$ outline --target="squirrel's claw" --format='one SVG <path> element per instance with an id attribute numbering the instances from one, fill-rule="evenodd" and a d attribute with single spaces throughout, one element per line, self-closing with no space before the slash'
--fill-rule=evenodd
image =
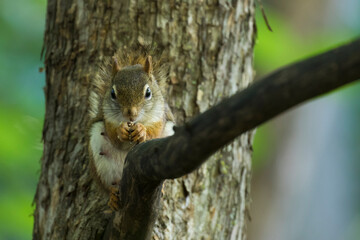
<path id="1" fill-rule="evenodd" d="M 110 196 L 109 200 L 108 205 L 111 209 L 113 211 L 117 211 L 119 208 L 119 201 L 118 192 L 118 188 L 114 187 L 111 187 L 110 190 Z"/>
<path id="2" fill-rule="evenodd" d="M 132 132 L 129 134 L 132 142 L 136 142 L 140 143 L 146 141 L 146 128 L 143 124 L 139 123 L 137 123 L 131 128 Z"/>
<path id="3" fill-rule="evenodd" d="M 128 141 L 129 141 L 129 132 L 130 128 L 129 128 L 127 123 L 125 122 L 124 122 L 120 124 L 116 131 L 117 131 L 117 135 L 119 140 L 123 142 Z"/>

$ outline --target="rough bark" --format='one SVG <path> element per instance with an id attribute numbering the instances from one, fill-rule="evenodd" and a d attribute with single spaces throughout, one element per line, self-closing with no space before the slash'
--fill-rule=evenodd
<path id="1" fill-rule="evenodd" d="M 106 213 L 108 196 L 104 195 L 89 177 L 86 147 L 87 99 L 90 81 L 97 70 L 96 65 L 104 55 L 110 55 L 121 45 L 129 45 L 135 41 L 144 42 L 155 42 L 159 48 L 166 51 L 171 64 L 168 101 L 174 112 L 179 125 L 240 89 L 244 88 L 253 80 L 252 56 L 255 32 L 254 24 L 254 3 L 250 0 L 228 1 L 142 1 L 79 1 L 49 0 L 44 44 L 46 76 L 45 96 L 46 100 L 46 112 L 43 132 L 44 152 L 41 163 L 41 173 L 35 199 L 36 206 L 33 239 L 108 239 L 106 228 L 114 215 Z M 248 201 L 249 175 L 251 164 L 251 150 L 252 132 L 244 134 L 226 147 L 214 155 L 199 169 L 193 173 L 179 179 L 166 181 L 164 186 L 153 238 L 160 239 L 243 239 Z"/>

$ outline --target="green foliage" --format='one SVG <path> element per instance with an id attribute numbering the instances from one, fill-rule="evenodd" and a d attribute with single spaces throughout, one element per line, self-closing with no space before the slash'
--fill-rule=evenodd
<path id="1" fill-rule="evenodd" d="M 44 111 L 44 99 L 42 89 L 44 85 L 44 74 L 39 73 L 38 69 L 42 66 L 40 57 L 45 20 L 46 0 L 20 0 L 14 1 L 6 0 L 0 2 L 0 84 L 0 167 L 0 239 L 31 239 L 33 220 L 32 214 L 34 209 L 32 205 L 40 166 L 39 163 L 42 153 L 41 133 Z"/>
<path id="2" fill-rule="evenodd" d="M 33 212 L 32 201 L 36 187 L 37 175 L 39 167 L 39 160 L 42 153 L 41 134 L 42 120 L 39 118 L 34 118 L 15 108 L 0 105 L 0 139 L 0 189 L 1 193 L 0 202 L 0 239 L 12 239 L 14 236 L 17 239 L 29 239 L 31 232 L 33 220 L 31 216 Z"/>
<path id="3" fill-rule="evenodd" d="M 266 13 L 273 31 L 271 33 L 267 28 L 263 18 L 259 9 L 256 12 L 256 20 L 258 32 L 258 36 L 255 48 L 255 69 L 261 73 L 272 71 L 280 67 L 290 63 L 304 59 L 336 47 L 343 44 L 348 41 L 355 38 L 360 32 L 355 32 L 354 30 L 345 28 L 335 28 L 330 31 L 324 31 L 320 30 L 310 36 L 305 37 L 299 34 L 290 24 L 284 16 L 272 9 L 266 7 Z"/>
<path id="4" fill-rule="evenodd" d="M 258 7 L 256 11 L 256 19 L 258 35 L 254 53 L 255 57 L 255 68 L 259 77 L 283 66 L 315 55 L 336 47 L 354 39 L 359 35 L 360 23 L 357 32 L 353 29 L 334 26 L 331 31 L 326 31 L 320 30 L 306 38 L 302 36 L 290 25 L 285 16 L 275 10 L 265 6 L 266 15 L 274 32 L 269 31 Z M 257 129 L 257 134 L 255 135 L 254 144 L 253 167 L 255 171 L 260 167 L 266 165 L 267 159 L 265 156 L 270 155 L 271 147 L 268 143 L 274 142 L 274 135 L 265 123 Z M 350 101 L 358 101 L 359 97 L 355 96 L 360 91 L 353 90 L 339 94 Z M 341 91 L 340 89 L 335 92 Z"/>

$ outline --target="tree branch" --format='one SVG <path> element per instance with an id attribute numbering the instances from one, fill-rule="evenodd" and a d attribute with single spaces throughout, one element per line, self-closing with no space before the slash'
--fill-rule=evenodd
<path id="1" fill-rule="evenodd" d="M 241 134 L 261 124 L 279 114 L 300 103 L 354 81 L 360 78 L 360 39 L 349 44 L 281 69 L 255 83 L 246 89 L 223 101 L 219 104 L 198 116 L 184 126 L 176 128 L 176 133 L 171 137 L 151 141 L 136 147 L 128 154 L 127 163 L 135 164 L 134 169 L 142 179 L 156 181 L 180 177 L 191 172 L 204 162 L 206 158 Z"/>
<path id="2" fill-rule="evenodd" d="M 133 216 L 133 221 L 139 221 L 139 227 L 143 222 L 147 227 L 137 228 L 143 230 L 149 227 L 147 221 L 141 218 L 141 213 L 146 211 L 142 207 L 149 208 L 154 200 L 154 192 L 158 192 L 162 180 L 180 177 L 191 172 L 197 168 L 212 154 L 241 134 L 259 125 L 298 104 L 344 85 L 360 78 L 360 39 L 351 43 L 319 55 L 291 65 L 279 70 L 255 83 L 246 89 L 221 102 L 221 103 L 196 117 L 184 126 L 176 128 L 175 134 L 167 138 L 153 140 L 139 145 L 131 150 L 127 156 L 120 188 L 121 215 Z M 130 193 L 135 190 L 138 194 L 135 200 Z M 137 237 L 147 235 L 144 231 L 142 235 L 136 235 Z M 134 214 L 141 219 L 135 220 Z M 130 236 L 125 239 L 132 239 Z M 128 209 L 133 209 L 129 213 Z M 128 219 L 123 216 L 122 219 Z"/>

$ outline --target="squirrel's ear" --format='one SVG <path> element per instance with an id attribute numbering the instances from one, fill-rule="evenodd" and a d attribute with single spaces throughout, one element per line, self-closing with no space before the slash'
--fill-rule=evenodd
<path id="1" fill-rule="evenodd" d="M 152 58 L 149 54 L 149 57 L 148 55 L 145 61 L 144 70 L 148 75 L 152 74 L 153 69 L 152 66 Z"/>
<path id="2" fill-rule="evenodd" d="M 115 75 L 119 70 L 120 72 L 120 67 L 117 59 L 114 55 L 112 58 L 113 62 L 112 71 L 113 76 L 115 76 Z"/>

